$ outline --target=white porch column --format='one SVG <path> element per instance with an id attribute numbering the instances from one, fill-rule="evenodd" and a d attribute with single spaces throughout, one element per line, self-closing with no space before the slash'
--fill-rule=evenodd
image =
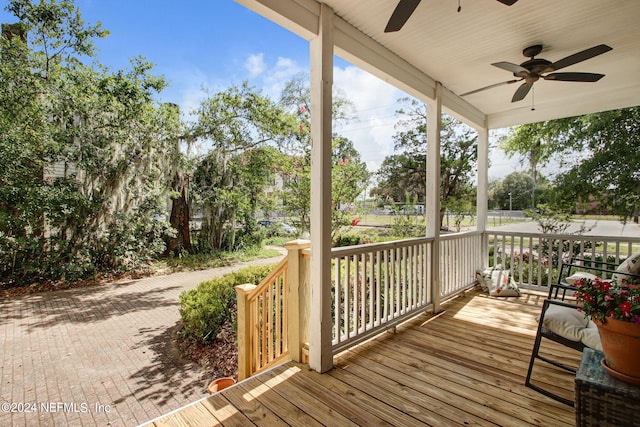
<path id="1" fill-rule="evenodd" d="M 487 237 L 484 233 L 486 231 L 488 216 L 488 146 L 489 132 L 487 127 L 476 128 L 478 135 L 478 151 L 477 156 L 478 160 L 477 181 L 477 230 L 483 233 L 482 238 L 481 257 L 481 268 L 487 267 L 488 261 L 488 252 Z"/>
<path id="2" fill-rule="evenodd" d="M 440 183 L 441 179 L 440 174 L 440 149 L 442 85 L 436 81 L 435 94 L 435 100 L 427 102 L 427 169 L 425 210 L 427 219 L 426 233 L 426 237 L 433 237 L 434 241 L 431 253 L 432 288 L 432 293 L 431 297 L 435 313 L 440 312 Z"/>
<path id="3" fill-rule="evenodd" d="M 331 174 L 332 112 L 333 56 L 333 11 L 322 2 L 320 11 L 318 35 L 310 41 L 311 134 L 312 139 L 311 158 L 311 294 L 309 329 L 309 357 L 310 367 L 319 372 L 326 372 L 333 367 L 331 336 L 332 332 L 331 317 Z"/>

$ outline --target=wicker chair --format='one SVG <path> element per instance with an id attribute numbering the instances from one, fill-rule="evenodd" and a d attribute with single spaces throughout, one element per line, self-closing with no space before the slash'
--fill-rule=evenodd
<path id="1" fill-rule="evenodd" d="M 587 272 L 605 278 L 611 278 L 614 274 L 621 274 L 616 271 L 617 264 L 595 261 L 578 258 L 574 258 L 570 263 L 563 263 L 560 270 L 559 282 L 550 286 L 548 295 L 544 302 L 539 318 L 537 331 L 526 378 L 525 385 L 545 395 L 570 406 L 574 405 L 574 401 L 562 397 L 551 391 L 531 382 L 532 373 L 535 361 L 540 360 L 567 371 L 575 373 L 577 368 L 560 362 L 540 353 L 540 348 L 543 338 L 547 339 L 580 352 L 586 347 L 602 350 L 596 326 L 578 310 L 578 307 L 572 297 L 575 288 L 567 283 L 566 279 L 576 272 Z M 639 274 L 624 273 L 629 277 L 640 278 Z"/>

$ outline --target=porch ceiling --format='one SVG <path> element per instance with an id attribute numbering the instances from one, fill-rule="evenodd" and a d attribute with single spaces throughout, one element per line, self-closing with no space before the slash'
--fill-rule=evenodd
<path id="1" fill-rule="evenodd" d="M 384 33 L 385 26 L 398 2 L 394 0 L 323 0 L 337 14 L 335 34 L 336 54 L 421 99 L 432 98 L 435 80 L 444 85 L 443 104 L 445 111 L 471 124 L 496 128 L 639 105 L 640 95 L 640 2 L 632 0 L 521 0 L 509 8 L 495 0 L 461 0 L 462 11 L 457 13 L 457 1 L 423 0 L 400 32 Z M 511 104 L 511 97 L 520 83 L 502 86 L 460 98 L 459 94 L 515 78 L 511 73 L 494 67 L 490 63 L 506 61 L 518 64 L 528 59 L 521 54 L 524 47 L 541 44 L 545 47 L 539 57 L 554 61 L 598 44 L 606 44 L 614 48 L 610 52 L 566 68 L 561 71 L 601 73 L 607 75 L 597 83 L 562 82 L 541 80 L 534 84 L 535 111 L 531 111 L 532 92 L 522 101 Z M 320 3 L 315 0 L 235 0 L 307 39 L 312 38 L 317 31 Z"/>

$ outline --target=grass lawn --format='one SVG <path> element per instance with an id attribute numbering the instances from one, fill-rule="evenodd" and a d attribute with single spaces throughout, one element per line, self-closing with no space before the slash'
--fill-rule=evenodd
<path id="1" fill-rule="evenodd" d="M 360 217 L 361 221 L 358 225 L 363 226 L 390 226 L 394 223 L 395 215 L 379 215 L 367 214 Z M 495 226 L 521 222 L 529 220 L 529 219 L 512 218 L 504 217 L 489 217 L 488 222 L 491 226 Z M 460 225 L 462 229 L 476 226 L 476 216 L 467 215 L 463 219 Z M 448 217 L 449 229 L 455 229 L 455 220 L 452 214 Z M 443 220 L 443 224 L 447 226 L 447 215 Z M 416 216 L 418 221 L 424 221 L 420 216 Z"/>
<path id="2" fill-rule="evenodd" d="M 273 248 L 265 247 L 259 248 L 249 248 L 244 250 L 233 252 L 221 252 L 213 254 L 188 254 L 179 258 L 164 258 L 157 261 L 152 265 L 152 270 L 156 272 L 161 272 L 166 274 L 174 272 L 185 271 L 200 270 L 231 265 L 256 259 L 275 257 L 281 255 L 281 252 Z"/>

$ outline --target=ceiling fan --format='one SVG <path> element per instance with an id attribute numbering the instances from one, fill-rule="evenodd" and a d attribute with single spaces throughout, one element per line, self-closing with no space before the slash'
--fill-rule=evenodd
<path id="1" fill-rule="evenodd" d="M 400 0 L 389 20 L 384 31 L 385 33 L 399 31 L 404 25 L 416 9 L 421 0 Z M 496 0 L 501 3 L 510 6 L 517 2 L 519 0 Z M 458 7 L 458 11 L 460 11 L 460 7 Z"/>
<path id="2" fill-rule="evenodd" d="M 498 62 L 490 65 L 512 72 L 514 76 L 520 78 L 494 84 L 462 94 L 461 96 L 465 96 L 496 87 L 508 84 L 519 82 L 524 80 L 524 83 L 517 89 L 512 98 L 511 102 L 516 102 L 524 99 L 529 92 L 535 82 L 541 78 L 545 80 L 550 80 L 580 82 L 596 82 L 602 78 L 604 74 L 578 72 L 563 72 L 559 73 L 553 72 L 558 70 L 592 58 L 612 50 L 612 48 L 604 44 L 600 44 L 561 59 L 553 63 L 545 59 L 539 58 L 535 58 L 543 49 L 543 45 L 535 45 L 528 47 L 523 50 L 523 56 L 531 58 L 519 65 L 508 62 Z"/>

